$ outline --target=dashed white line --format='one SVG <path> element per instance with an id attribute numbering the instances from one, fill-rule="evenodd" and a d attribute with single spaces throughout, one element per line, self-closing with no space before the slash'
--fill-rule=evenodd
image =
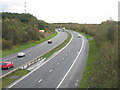
<path id="1" fill-rule="evenodd" d="M 65 75 L 57 86 L 56 89 L 58 89 L 63 82 L 66 77 L 76 62 L 83 48 L 84 42 L 83 38 L 82 41 L 83 41 L 82 44 L 81 48 L 77 56 L 69 69 Z"/>
<path id="2" fill-rule="evenodd" d="M 51 72 L 52 72 L 52 70 L 48 71 Z"/>
<path id="3" fill-rule="evenodd" d="M 48 62 L 53 58 L 56 56 L 54 56 L 52 57 L 46 61 L 44 62 L 38 67 L 26 75 L 19 79 L 15 82 L 6 88 L 11 88 L 12 87 L 25 78 L 31 74 L 44 65 Z M 72 37 L 68 44 L 60 50 L 58 54 L 70 44 L 73 39 L 73 34 Z"/>
<path id="4" fill-rule="evenodd" d="M 77 82 L 75 85 L 76 88 L 77 84 Z"/>
<path id="5" fill-rule="evenodd" d="M 59 65 L 59 63 L 56 64 Z"/>
<path id="6" fill-rule="evenodd" d="M 41 78 L 38 82 L 40 83 L 42 80 Z"/>
<path id="7" fill-rule="evenodd" d="M 67 57 L 67 54 L 66 55 Z"/>
<path id="8" fill-rule="evenodd" d="M 5 59 L 2 61 L 6 61 L 13 58 L 17 56 L 16 54 L 15 56 Z"/>
<path id="9" fill-rule="evenodd" d="M 62 59 L 64 59 L 63 57 Z"/>
<path id="10" fill-rule="evenodd" d="M 79 81 L 78 79 L 77 82 Z"/>
<path id="11" fill-rule="evenodd" d="M 36 47 L 35 47 L 29 50 L 28 50 L 24 52 L 27 53 L 35 49 L 40 48 L 43 46 L 38 46 Z M 11 59 L 17 56 L 16 54 L 15 56 L 2 60 L 0 63 L 3 61 L 6 61 Z M 67 46 L 67 45 L 66 44 L 66 46 Z"/>

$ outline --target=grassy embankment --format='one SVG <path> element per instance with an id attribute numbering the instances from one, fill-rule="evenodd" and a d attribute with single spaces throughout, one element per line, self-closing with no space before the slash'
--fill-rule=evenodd
<path id="1" fill-rule="evenodd" d="M 43 42 L 52 38 L 57 35 L 57 32 L 54 32 L 54 33 L 45 38 L 42 38 L 41 40 L 33 42 L 28 43 L 24 45 L 16 46 L 15 46 L 11 49 L 10 50 L 6 50 L 2 51 L 2 57 L 15 53 L 23 50 L 34 46 Z"/>
<path id="2" fill-rule="evenodd" d="M 80 82 L 80 88 L 85 88 L 89 86 L 88 84 L 90 83 L 85 82 L 90 79 L 91 79 L 92 75 L 94 71 L 94 66 L 93 59 L 94 61 L 93 56 L 93 54 L 96 52 L 95 47 L 95 41 L 93 40 L 91 41 L 89 41 L 90 49 L 89 50 L 89 54 L 86 66 L 83 74 L 82 79 Z"/>
<path id="3" fill-rule="evenodd" d="M 27 74 L 28 73 L 30 72 L 28 71 L 24 69 L 25 70 L 18 70 L 10 74 L 2 79 L 2 83 L 3 81 L 2 86 L 2 87 L 6 87 L 7 86 L 21 77 Z M 61 44 L 46 54 L 41 57 L 48 58 L 56 52 L 61 49 L 66 45 L 67 45 L 67 43 L 71 40 L 72 36 L 69 32 L 68 34 L 68 38 Z M 18 77 L 16 78 L 11 78 L 13 77 Z M 1 87 L 0 86 L 0 88 L 1 88 Z"/>

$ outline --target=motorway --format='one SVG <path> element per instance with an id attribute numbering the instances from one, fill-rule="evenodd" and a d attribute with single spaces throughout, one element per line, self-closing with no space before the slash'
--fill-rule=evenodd
<path id="1" fill-rule="evenodd" d="M 51 39 L 53 43 L 52 44 L 48 44 L 47 41 L 42 43 L 30 48 L 24 50 L 21 52 L 23 52 L 27 55 L 25 57 L 19 58 L 17 57 L 17 53 L 15 53 L 13 54 L 2 58 L 2 61 L 10 61 L 16 64 L 13 66 L 15 67 L 4 70 L 0 71 L 2 72 L 2 76 L 3 75 L 9 72 L 22 65 L 28 62 L 29 61 L 30 61 L 36 58 L 37 57 L 41 56 L 55 47 L 63 42 L 67 39 L 68 35 L 66 32 L 58 32 L 58 36 L 57 34 L 54 38 Z"/>
<path id="2" fill-rule="evenodd" d="M 78 35 L 79 33 L 72 31 L 71 30 L 72 37 L 73 37 L 67 46 L 59 51 L 58 53 L 42 63 L 43 64 L 39 65 L 40 66 L 29 73 L 25 76 L 13 83 L 9 86 L 7 87 L 10 88 L 57 88 L 55 89 L 62 88 L 75 88 L 79 86 L 80 81 L 82 77 L 82 74 L 84 70 L 88 56 L 89 46 L 88 39 L 87 41 L 86 37 L 80 34 L 81 36 L 81 38 L 78 38 Z"/>

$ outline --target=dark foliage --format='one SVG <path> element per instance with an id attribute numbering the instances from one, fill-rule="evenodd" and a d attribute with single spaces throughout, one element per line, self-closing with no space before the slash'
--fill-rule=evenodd
<path id="1" fill-rule="evenodd" d="M 30 14 L 25 14 L 11 13 L 5 12 L 7 13 L 2 13 L 2 38 L 3 38 L 2 42 L 3 48 L 2 48 L 3 50 L 12 48 L 15 45 L 19 45 L 27 43 L 31 41 L 33 41 L 40 40 L 40 39 L 45 37 L 46 35 L 44 34 L 49 33 L 55 32 L 54 31 L 54 30 L 51 26 L 51 25 L 41 20 L 37 20 L 37 18 Z M 41 29 L 46 31 L 44 32 L 46 33 L 42 34 L 37 31 L 42 30 Z"/>

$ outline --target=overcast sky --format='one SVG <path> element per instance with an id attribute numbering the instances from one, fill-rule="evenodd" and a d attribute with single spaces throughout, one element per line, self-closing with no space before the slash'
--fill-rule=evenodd
<path id="1" fill-rule="evenodd" d="M 26 7 L 27 5 L 26 12 L 31 14 L 35 16 L 40 20 L 43 20 L 49 23 L 67 23 L 69 22 L 80 23 L 84 24 L 85 23 L 91 24 L 100 23 L 107 20 L 108 20 L 111 16 L 113 20 L 118 21 L 118 3 L 120 0 L 4 0 L 0 0 L 0 8 L 0 12 L 12 12 L 23 13 L 25 12 L 24 3 L 25 1 L 27 2 Z"/>

